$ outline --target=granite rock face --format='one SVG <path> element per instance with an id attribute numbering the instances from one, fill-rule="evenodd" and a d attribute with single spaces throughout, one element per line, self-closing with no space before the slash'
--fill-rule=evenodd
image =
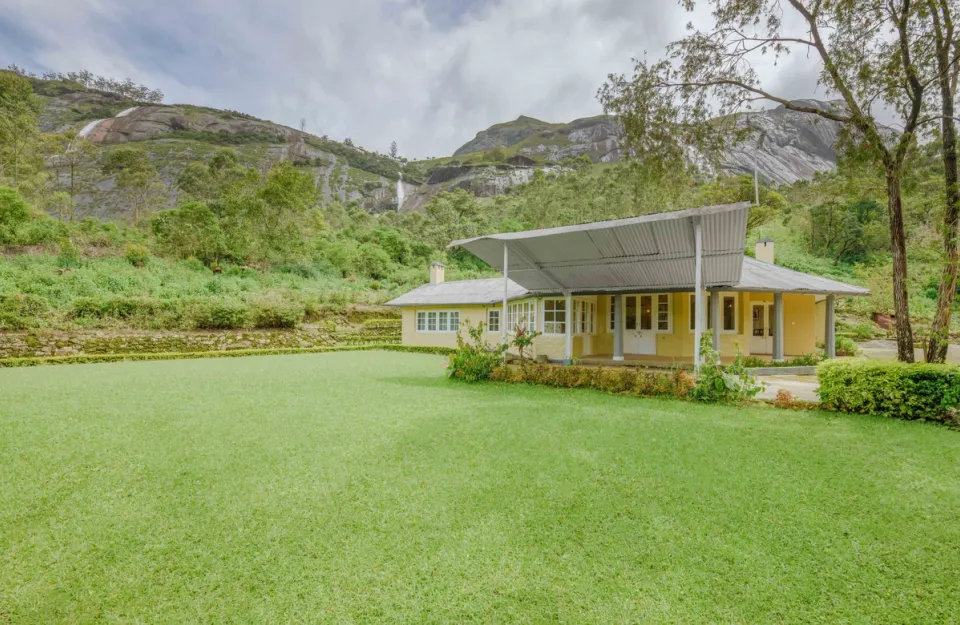
<path id="1" fill-rule="evenodd" d="M 835 168 L 837 160 L 835 146 L 840 134 L 841 124 L 810 114 L 791 111 L 782 106 L 773 109 L 739 114 L 738 125 L 754 129 L 752 136 L 742 143 L 731 145 L 721 168 L 731 174 L 752 173 L 756 168 L 763 180 L 782 184 L 811 179 L 816 172 Z M 505 150 L 544 161 L 557 161 L 586 154 L 594 163 L 616 162 L 626 155 L 622 125 L 615 118 L 600 116 L 575 120 L 566 124 L 553 124 L 523 116 L 514 121 L 496 125 L 478 133 L 476 137 L 455 152 L 455 156 L 498 149 Z M 840 108 L 840 103 L 814 100 L 798 100 L 802 105 L 823 109 Z"/>

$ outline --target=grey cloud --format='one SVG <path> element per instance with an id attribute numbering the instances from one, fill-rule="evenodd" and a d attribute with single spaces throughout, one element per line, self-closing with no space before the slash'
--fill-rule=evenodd
<path id="1" fill-rule="evenodd" d="M 385 152 L 393 139 L 407 157 L 447 155 L 482 128 L 523 114 L 557 122 L 601 112 L 594 95 L 608 73 L 630 71 L 630 59 L 648 50 L 657 55 L 666 42 L 681 35 L 688 16 L 673 0 L 340 0 L 165 0 L 7 0 L 0 28 L 18 33 L 18 45 L 0 44 L 0 52 L 27 56 L 7 60 L 41 71 L 83 69 L 132 79 L 163 89 L 169 102 L 186 102 L 240 110 L 295 127 L 304 116 L 310 130 L 339 138 L 349 136 L 358 144 Z"/>

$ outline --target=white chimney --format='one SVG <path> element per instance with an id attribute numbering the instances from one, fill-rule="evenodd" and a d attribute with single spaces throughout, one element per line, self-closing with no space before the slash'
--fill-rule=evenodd
<path id="1" fill-rule="evenodd" d="M 755 248 L 755 258 L 760 261 L 771 264 L 774 264 L 774 240 L 770 238 L 763 238 L 758 241 Z"/>
<path id="2" fill-rule="evenodd" d="M 444 282 L 445 272 L 445 264 L 435 261 L 430 264 L 430 284 L 439 284 Z"/>

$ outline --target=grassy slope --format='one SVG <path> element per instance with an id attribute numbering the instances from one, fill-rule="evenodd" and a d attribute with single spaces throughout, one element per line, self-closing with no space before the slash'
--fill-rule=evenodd
<path id="1" fill-rule="evenodd" d="M 442 358 L 407 354 L 346 353 L 325 355 L 101 365 L 0 371 L 0 464 L 0 607 L 13 622 L 380 621 L 616 622 L 814 621 L 948 622 L 960 611 L 954 576 L 960 564 L 958 434 L 940 427 L 863 417 L 712 407 L 528 387 L 464 386 L 442 379 Z"/>

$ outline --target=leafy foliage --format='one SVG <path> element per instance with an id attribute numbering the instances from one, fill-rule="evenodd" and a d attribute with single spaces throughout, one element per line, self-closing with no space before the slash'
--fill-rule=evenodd
<path id="1" fill-rule="evenodd" d="M 701 365 L 696 375 L 694 387 L 691 392 L 691 397 L 698 401 L 714 403 L 721 402 L 742 402 L 755 396 L 764 388 L 755 379 L 745 365 L 742 354 L 738 352 L 734 363 L 729 366 L 721 366 L 719 353 L 713 349 L 711 332 L 707 331 L 701 338 L 700 348 L 701 356 Z"/>
<path id="2" fill-rule="evenodd" d="M 481 321 L 477 326 L 473 326 L 467 321 L 463 321 L 457 336 L 457 350 L 448 358 L 447 371 L 448 377 L 468 382 L 477 382 L 489 379 L 493 371 L 503 363 L 503 359 L 507 346 L 503 344 L 492 345 L 483 339 L 485 324 Z M 465 331 L 469 338 L 464 338 Z"/>
<path id="3" fill-rule="evenodd" d="M 834 410 L 870 414 L 895 418 L 928 420 L 946 422 L 957 422 L 960 405 L 960 367 L 953 365 L 916 364 L 912 365 L 894 362 L 834 360 L 825 362 L 818 367 L 820 386 L 818 393 L 823 404 Z"/>

